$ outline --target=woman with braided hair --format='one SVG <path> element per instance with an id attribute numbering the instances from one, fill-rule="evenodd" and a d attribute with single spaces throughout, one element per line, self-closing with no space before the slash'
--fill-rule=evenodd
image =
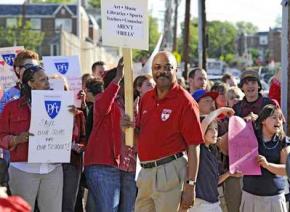
<path id="1" fill-rule="evenodd" d="M 10 150 L 11 161 L 9 169 L 9 173 L 10 179 L 9 184 L 12 195 L 19 195 L 31 205 L 32 210 L 34 210 L 36 198 L 38 203 L 38 207 L 41 212 L 48 212 L 52 211 L 56 212 L 60 212 L 62 207 L 63 172 L 61 164 L 35 163 L 28 163 L 28 145 L 29 137 L 34 135 L 29 133 L 31 114 L 31 90 L 49 90 L 49 85 L 48 78 L 43 68 L 39 66 L 27 65 L 23 74 L 20 99 L 9 102 L 5 107 L 1 116 L 0 139 L 0 147 Z"/>

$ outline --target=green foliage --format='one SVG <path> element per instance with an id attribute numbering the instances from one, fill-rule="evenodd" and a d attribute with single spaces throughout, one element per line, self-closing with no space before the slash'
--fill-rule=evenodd
<path id="1" fill-rule="evenodd" d="M 228 22 L 215 21 L 211 21 L 207 23 L 208 45 L 207 54 L 209 58 L 222 58 L 226 61 L 230 61 L 235 52 L 235 42 L 237 31 L 235 27 L 232 23 Z M 198 19 L 193 19 L 190 24 L 189 52 L 189 59 L 190 63 L 196 63 L 198 59 Z M 184 35 L 184 23 L 181 23 L 181 27 L 182 33 L 181 37 L 179 37 L 178 42 L 178 48 L 179 52 L 183 52 L 183 48 L 184 44 L 183 45 Z"/>
<path id="2" fill-rule="evenodd" d="M 248 50 L 251 55 L 252 59 L 254 62 L 258 59 L 260 54 L 259 55 L 259 50 L 254 48 L 251 48 Z"/>
<path id="3" fill-rule="evenodd" d="M 91 6 L 94 8 L 100 8 L 101 6 L 101 0 L 89 0 L 90 7 Z"/>
<path id="4" fill-rule="evenodd" d="M 58 3 L 67 4 L 74 3 L 77 1 L 75 0 L 32 0 L 32 3 Z"/>
<path id="5" fill-rule="evenodd" d="M 22 22 L 20 18 L 16 27 L 7 27 L 9 28 L 0 27 L 0 42 L 4 47 L 4 45 L 9 46 L 15 46 L 13 45 L 23 46 L 28 49 L 32 50 L 37 51 L 42 42 L 44 37 L 44 33 L 43 32 L 35 31 L 31 29 L 31 23 L 28 21 L 26 21 L 24 26 L 22 26 Z"/>
<path id="6" fill-rule="evenodd" d="M 228 54 L 234 54 L 235 52 L 235 42 L 237 34 L 237 31 L 233 24 L 229 22 L 225 21 L 226 22 L 216 21 L 210 21 L 212 22 L 208 22 L 208 57 L 211 58 L 219 58 Z"/>
<path id="7" fill-rule="evenodd" d="M 198 21 L 199 20 L 195 19 L 190 22 L 190 27 L 189 46 L 189 61 L 192 63 L 197 60 L 198 54 Z M 182 53 L 183 53 L 184 41 L 184 34 L 185 32 L 184 23 L 181 23 L 181 26 L 182 36 L 178 38 L 178 43 L 177 41 L 178 47 L 178 51 Z"/>
<path id="8" fill-rule="evenodd" d="M 221 56 L 220 59 L 228 64 L 234 63 L 233 62 L 235 59 L 235 55 L 231 53 L 227 53 L 225 56 Z"/>
<path id="9" fill-rule="evenodd" d="M 138 61 L 142 60 L 142 58 L 146 57 L 146 58 L 150 56 L 154 49 L 158 41 L 160 35 L 158 27 L 157 19 L 150 16 L 149 17 L 149 51 L 139 50 L 133 50 L 133 59 L 134 61 Z"/>
<path id="10" fill-rule="evenodd" d="M 243 33 L 248 35 L 252 35 L 256 33 L 257 33 L 258 29 L 258 27 L 254 25 L 250 22 L 241 21 L 236 23 L 236 27 L 238 31 L 239 34 Z"/>

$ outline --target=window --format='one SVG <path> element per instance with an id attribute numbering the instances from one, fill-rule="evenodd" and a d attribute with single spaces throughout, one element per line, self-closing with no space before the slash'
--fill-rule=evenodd
<path id="1" fill-rule="evenodd" d="M 41 19 L 37 18 L 32 18 L 30 19 L 31 25 L 31 29 L 36 30 L 41 30 Z"/>
<path id="2" fill-rule="evenodd" d="M 267 45 L 268 43 L 268 37 L 266 36 L 260 36 L 259 39 L 259 44 L 262 45 Z"/>
<path id="3" fill-rule="evenodd" d="M 51 44 L 50 47 L 50 55 L 53 56 L 59 56 L 60 54 L 59 49 L 59 45 L 57 44 Z"/>
<path id="4" fill-rule="evenodd" d="M 72 32 L 72 20 L 67 18 L 57 18 L 55 21 L 55 30 L 59 30 L 61 29 L 68 32 Z"/>
<path id="5" fill-rule="evenodd" d="M 6 27 L 17 27 L 17 19 L 15 18 L 7 18 L 6 21 Z"/>

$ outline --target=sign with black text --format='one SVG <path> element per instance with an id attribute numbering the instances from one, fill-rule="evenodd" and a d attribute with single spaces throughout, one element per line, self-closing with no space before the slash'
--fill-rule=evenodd
<path id="1" fill-rule="evenodd" d="M 30 133 L 35 134 L 29 137 L 29 142 L 28 163 L 66 163 L 70 162 L 71 146 L 72 142 L 73 120 L 73 114 L 68 111 L 68 106 L 73 104 L 73 92 L 67 91 L 44 91 L 36 90 L 32 92 L 31 114 Z"/>
<path id="2" fill-rule="evenodd" d="M 148 0 L 101 0 L 102 26 L 102 39 L 103 45 L 113 46 L 118 47 L 140 49 L 144 50 L 148 50 L 149 37 L 148 22 Z"/>
<path id="3" fill-rule="evenodd" d="M 82 89 L 81 78 L 81 69 L 79 60 L 79 56 L 44 56 L 43 59 L 44 68 L 47 74 L 50 75 L 56 75 L 54 74 L 64 77 L 68 82 L 69 90 L 74 92 L 74 104 L 80 108 L 81 102 L 78 96 L 79 91 Z"/>
<path id="4" fill-rule="evenodd" d="M 14 72 L 14 66 L 13 68 L 15 58 L 18 53 L 24 50 L 24 47 L 22 46 L 17 46 L 15 47 L 10 47 L 0 48 L 0 87 L 4 89 L 2 90 L 8 89 L 16 85 L 17 78 Z"/>

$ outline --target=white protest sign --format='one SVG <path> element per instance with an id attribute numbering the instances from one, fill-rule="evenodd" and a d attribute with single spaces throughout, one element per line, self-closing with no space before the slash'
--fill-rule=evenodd
<path id="1" fill-rule="evenodd" d="M 80 66 L 79 57 L 77 56 L 44 56 L 43 59 L 44 68 L 48 76 L 49 75 L 57 74 L 64 77 L 68 80 L 69 88 L 70 90 L 74 92 L 74 103 L 76 106 L 80 106 L 81 102 L 77 95 L 80 90 L 82 89 L 81 78 L 81 70 Z"/>
<path id="2" fill-rule="evenodd" d="M 60 79 L 49 79 L 50 88 L 53 90 L 64 91 L 64 80 Z"/>
<path id="3" fill-rule="evenodd" d="M 32 90 L 31 115 L 31 120 L 29 132 L 34 134 L 34 136 L 29 136 L 28 163 L 66 163 L 70 162 L 71 146 L 72 142 L 73 120 L 73 114 L 68 111 L 68 106 L 73 104 L 73 93 L 69 91 L 49 91 Z"/>
<path id="4" fill-rule="evenodd" d="M 102 39 L 103 45 L 114 46 L 118 47 L 139 49 L 148 50 L 149 45 L 148 14 L 148 0 L 101 0 L 102 27 Z"/>
<path id="5" fill-rule="evenodd" d="M 4 89 L 4 90 L 12 87 L 15 86 L 17 79 L 17 78 L 13 70 L 13 66 L 16 55 L 21 51 L 25 49 L 24 48 L 23 46 L 19 46 L 17 47 L 10 47 L 0 48 L 0 87 Z"/>

